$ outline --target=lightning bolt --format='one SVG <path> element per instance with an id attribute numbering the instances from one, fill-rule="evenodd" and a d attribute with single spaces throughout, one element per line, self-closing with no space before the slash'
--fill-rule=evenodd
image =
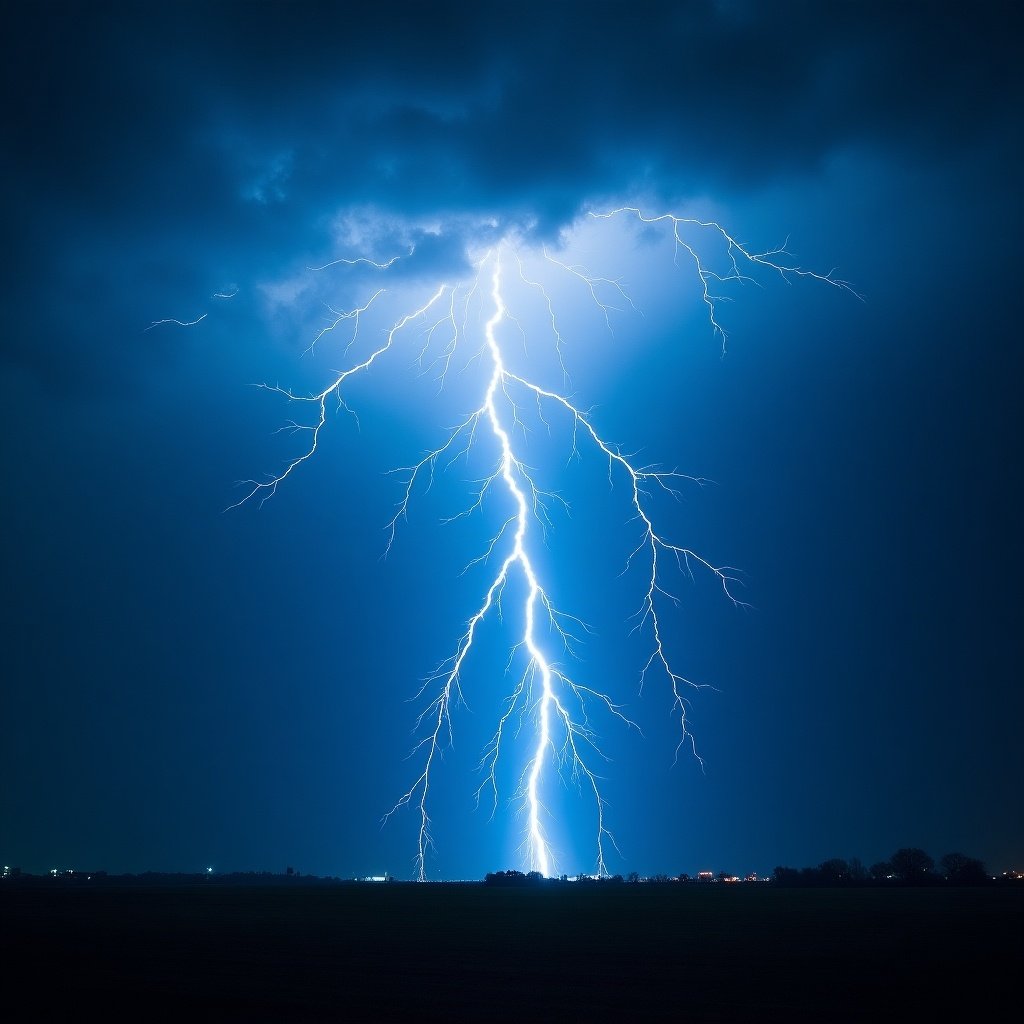
<path id="1" fill-rule="evenodd" d="M 469 507 L 451 518 L 459 519 L 480 508 L 493 488 L 504 492 L 508 512 L 483 553 L 466 568 L 503 554 L 450 657 L 424 682 L 416 697 L 428 699 L 416 722 L 420 771 L 383 819 L 412 806 L 419 818 L 415 872 L 420 881 L 427 878 L 427 857 L 433 846 L 429 805 L 438 763 L 453 738 L 452 712 L 463 700 L 462 682 L 483 621 L 500 607 L 507 587 L 514 576 L 524 591 L 520 608 L 522 629 L 510 651 L 509 665 L 520 650 L 528 665 L 510 694 L 479 764 L 483 780 L 476 793 L 477 803 L 489 792 L 494 816 L 499 800 L 498 765 L 510 731 L 532 722 L 533 738 L 515 796 L 525 812 L 524 856 L 531 869 L 550 876 L 556 862 L 546 826 L 550 816 L 542 800 L 548 775 L 569 777 L 590 792 L 596 814 L 595 863 L 598 874 L 608 874 L 606 850 L 617 845 L 606 823 L 606 805 L 593 764 L 603 759 L 589 711 L 595 705 L 630 727 L 637 727 L 607 693 L 575 680 L 560 667 L 559 655 L 573 656 L 580 639 L 573 630 L 589 631 L 583 621 L 556 608 L 531 555 L 551 524 L 550 507 L 565 504 L 557 493 L 543 490 L 516 443 L 516 429 L 526 435 L 525 419 L 530 408 L 550 432 L 556 420 L 566 424 L 573 458 L 588 447 L 606 462 L 609 483 L 622 482 L 637 534 L 625 560 L 624 575 L 641 564 L 642 595 L 632 631 L 648 638 L 648 655 L 638 674 L 641 690 L 653 670 L 665 680 L 678 722 L 677 756 L 685 744 L 703 766 L 688 726 L 686 691 L 698 686 L 676 668 L 663 623 L 664 609 L 676 603 L 665 577 L 670 568 L 691 579 L 697 570 L 710 574 L 733 605 L 744 606 L 737 594 L 738 570 L 712 562 L 673 539 L 657 525 L 652 504 L 658 494 L 679 498 L 681 483 L 704 484 L 703 479 L 639 462 L 601 434 L 590 412 L 577 405 L 566 391 L 546 388 L 512 366 L 502 348 L 501 328 L 510 322 L 523 327 L 506 303 L 504 282 L 510 268 L 522 284 L 539 292 L 545 305 L 564 384 L 568 384 L 563 337 L 552 298 L 544 283 L 526 275 L 519 240 L 509 235 L 478 260 L 471 281 L 441 282 L 426 302 L 395 319 L 371 354 L 337 374 L 325 389 L 303 396 L 277 386 L 259 386 L 313 408 L 312 422 L 289 422 L 284 429 L 307 436 L 308 444 L 277 473 L 262 481 L 246 481 L 248 491 L 231 509 L 258 497 L 262 502 L 318 450 L 331 402 L 350 412 L 342 390 L 351 377 L 366 373 L 408 333 L 418 329 L 424 338 L 415 360 L 424 372 L 433 369 L 443 387 L 459 345 L 467 339 L 470 304 L 488 294 L 490 312 L 475 354 L 490 368 L 481 404 L 418 462 L 393 472 L 405 475 L 403 493 L 387 529 L 389 553 L 418 484 L 432 485 L 437 467 L 450 465 L 490 437 L 497 459 Z M 788 281 L 805 277 L 852 293 L 850 285 L 833 274 L 808 271 L 791 262 L 785 247 L 755 252 L 713 222 L 667 214 L 652 216 L 633 206 L 590 214 L 596 221 L 630 217 L 645 225 L 666 225 L 671 235 L 676 266 L 684 255 L 699 281 L 711 331 L 726 346 L 726 333 L 718 317 L 719 285 L 754 281 L 753 272 L 766 269 Z M 611 332 L 613 313 L 626 309 L 638 312 L 620 280 L 591 275 L 584 267 L 563 262 L 543 248 L 541 262 L 581 286 Z M 332 318 L 309 346 L 346 324 L 352 327 L 345 354 L 356 341 L 362 317 L 386 292 L 380 287 L 362 305 L 343 312 L 330 308 Z M 724 270 L 715 270 L 701 254 L 693 233 L 710 233 L 725 249 Z M 311 270 L 363 265 L 384 273 L 403 256 L 380 262 L 362 257 L 337 259 Z M 425 363 L 440 331 L 448 338 L 429 366 Z"/>

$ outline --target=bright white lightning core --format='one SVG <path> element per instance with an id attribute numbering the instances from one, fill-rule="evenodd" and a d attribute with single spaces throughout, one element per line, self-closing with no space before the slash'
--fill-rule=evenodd
<path id="1" fill-rule="evenodd" d="M 655 492 L 676 496 L 679 482 L 702 480 L 637 462 L 599 432 L 591 416 L 562 391 L 544 387 L 510 366 L 503 353 L 500 327 L 509 320 L 523 327 L 507 306 L 503 284 L 510 274 L 543 296 L 559 363 L 565 374 L 561 332 L 550 290 L 526 275 L 517 242 L 505 238 L 476 261 L 470 281 L 440 284 L 424 304 L 398 315 L 368 356 L 338 373 L 326 389 L 306 397 L 278 387 L 267 387 L 293 402 L 313 405 L 313 423 L 290 423 L 290 429 L 308 435 L 308 444 L 282 471 L 263 481 L 250 481 L 250 491 L 232 508 L 260 495 L 265 500 L 318 449 L 330 401 L 347 408 L 342 386 L 353 376 L 367 372 L 412 330 L 422 331 L 421 364 L 442 326 L 450 337 L 434 360 L 442 384 L 460 345 L 469 342 L 469 306 L 475 299 L 491 311 L 475 351 L 490 369 L 482 402 L 439 445 L 406 470 L 404 492 L 388 528 L 388 552 L 421 476 L 432 482 L 438 463 L 450 464 L 476 446 L 490 443 L 497 458 L 471 506 L 454 519 L 480 508 L 491 489 L 503 490 L 508 512 L 477 565 L 497 556 L 502 559 L 449 659 L 425 682 L 418 695 L 430 699 L 417 721 L 421 769 L 384 819 L 405 807 L 415 807 L 419 820 L 415 873 L 421 881 L 427 877 L 427 854 L 433 845 L 429 807 L 438 761 L 453 735 L 452 711 L 462 698 L 461 684 L 482 623 L 497 608 L 513 576 L 522 587 L 522 631 L 511 646 L 510 663 L 517 650 L 525 651 L 528 666 L 511 693 L 480 763 L 484 780 L 477 791 L 477 802 L 487 790 L 496 809 L 499 797 L 498 766 L 509 732 L 532 722 L 533 736 L 516 795 L 526 813 L 523 849 L 529 868 L 548 876 L 556 863 L 545 826 L 549 816 L 542 799 L 545 777 L 558 772 L 571 777 L 591 794 L 596 813 L 595 864 L 598 874 L 607 874 L 606 849 L 616 843 L 606 824 L 606 805 L 591 760 L 602 757 L 587 709 L 596 703 L 628 726 L 632 725 L 609 694 L 576 681 L 559 668 L 558 654 L 574 654 L 576 628 L 587 630 L 581 621 L 556 609 L 530 555 L 542 541 L 550 504 L 562 501 L 556 493 L 542 491 L 516 440 L 527 403 L 550 432 L 556 420 L 571 427 L 572 453 L 590 445 L 607 463 L 609 482 L 623 482 L 636 530 L 626 561 L 626 571 L 642 565 L 643 595 L 633 630 L 648 637 L 649 654 L 639 673 L 641 686 L 653 669 L 660 673 L 670 690 L 679 730 L 678 748 L 687 742 L 697 757 L 687 722 L 686 688 L 695 685 L 675 668 L 663 625 L 663 606 L 675 602 L 664 581 L 666 563 L 689 577 L 698 569 L 712 575 L 735 605 L 736 570 L 710 562 L 657 528 L 652 506 Z M 749 271 L 766 268 L 786 278 L 807 277 L 849 291 L 849 286 L 831 273 L 817 274 L 787 263 L 784 248 L 756 254 L 730 236 L 718 223 L 669 215 L 649 216 L 634 207 L 589 215 L 595 219 L 634 218 L 646 225 L 664 225 L 671 233 L 676 259 L 685 254 L 700 283 L 711 329 L 725 343 L 725 334 L 717 316 L 715 284 L 750 281 Z M 611 306 L 602 296 L 614 295 L 633 305 L 621 284 L 560 261 L 544 250 L 543 265 L 582 283 L 609 327 Z M 361 319 L 384 293 L 383 287 L 351 311 L 332 310 L 333 321 L 318 334 L 313 344 L 345 323 L 353 328 L 346 353 L 357 339 Z M 709 231 L 725 249 L 724 271 L 711 270 L 691 236 Z M 384 274 L 401 256 L 378 263 L 361 256 L 325 266 L 365 264 Z"/>

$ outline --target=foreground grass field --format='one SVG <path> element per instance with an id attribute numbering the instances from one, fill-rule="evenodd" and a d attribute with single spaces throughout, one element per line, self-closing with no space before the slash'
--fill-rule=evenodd
<path id="1" fill-rule="evenodd" d="M 4 888 L 0 893 L 0 958 L 7 1021 L 91 1017 L 174 1020 L 389 1021 L 411 1020 L 547 1021 L 641 1020 L 730 1021 L 1001 1021 L 1018 1001 L 1024 952 L 1024 892 L 1007 889 L 905 889 L 793 890 L 764 885 L 638 885 L 497 889 L 479 885 L 393 884 L 330 888 L 239 888 L 205 885 L 177 888 Z"/>

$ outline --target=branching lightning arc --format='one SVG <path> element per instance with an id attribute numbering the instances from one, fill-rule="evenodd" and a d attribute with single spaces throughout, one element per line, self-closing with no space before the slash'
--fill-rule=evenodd
<path id="1" fill-rule="evenodd" d="M 277 386 L 261 386 L 313 411 L 305 423 L 291 422 L 288 428 L 307 437 L 308 443 L 279 472 L 262 481 L 248 481 L 248 491 L 231 509 L 254 499 L 266 500 L 318 450 L 331 406 L 346 407 L 344 389 L 350 378 L 366 373 L 415 330 L 425 337 L 417 357 L 422 364 L 441 331 L 448 339 L 433 360 L 442 383 L 460 346 L 467 342 L 470 302 L 477 301 L 490 311 L 475 351 L 489 370 L 481 403 L 440 444 L 404 471 L 404 484 L 394 517 L 387 526 L 389 552 L 419 483 L 477 446 L 489 445 L 494 454 L 493 470 L 478 489 L 473 506 L 453 519 L 480 508 L 489 491 L 503 490 L 506 513 L 483 554 L 469 565 L 501 559 L 449 658 L 425 681 L 417 696 L 427 702 L 417 720 L 419 772 L 383 820 L 404 808 L 413 808 L 419 820 L 415 873 L 426 880 L 428 852 L 433 848 L 429 807 L 439 760 L 453 733 L 452 712 L 462 698 L 462 685 L 483 621 L 499 607 L 512 578 L 522 587 L 521 630 L 510 649 L 525 652 L 528 666 L 506 699 L 494 733 L 481 758 L 477 802 L 486 794 L 496 809 L 499 798 L 497 767 L 509 730 L 532 722 L 533 736 L 515 797 L 525 814 L 524 859 L 531 870 L 551 875 L 556 861 L 545 824 L 550 820 L 542 799 L 543 779 L 552 772 L 573 778 L 591 798 L 596 812 L 595 865 L 598 874 L 608 874 L 606 851 L 615 844 L 593 759 L 602 757 L 587 708 L 597 705 L 629 727 L 633 725 L 609 694 L 575 680 L 559 666 L 558 655 L 572 656 L 584 623 L 556 608 L 537 567 L 535 554 L 559 494 L 543 490 L 516 440 L 526 405 L 550 429 L 554 421 L 566 425 L 574 454 L 589 446 L 606 464 L 610 483 L 622 483 L 636 531 L 625 565 L 644 580 L 634 630 L 648 639 L 648 656 L 639 673 L 641 688 L 652 671 L 665 680 L 678 722 L 677 756 L 684 743 L 699 758 L 688 725 L 686 691 L 695 685 L 677 668 L 664 623 L 665 608 L 675 601 L 666 585 L 665 571 L 706 572 L 717 581 L 728 600 L 738 605 L 736 569 L 714 563 L 673 540 L 657 523 L 652 503 L 655 493 L 677 496 L 679 485 L 703 480 L 651 465 L 642 465 L 600 432 L 591 413 L 577 404 L 567 391 L 545 387 L 509 363 L 502 345 L 502 326 L 518 321 L 506 303 L 504 284 L 510 274 L 542 297 L 564 380 L 563 340 L 554 301 L 543 283 L 526 275 L 518 237 L 510 236 L 496 243 L 477 260 L 469 280 L 439 283 L 426 302 L 395 317 L 369 355 L 340 371 L 323 391 L 305 396 Z M 629 218 L 670 234 L 676 262 L 683 258 L 696 274 L 711 331 L 725 347 L 726 336 L 718 315 L 717 286 L 750 281 L 759 269 L 788 279 L 807 278 L 850 292 L 850 286 L 832 273 L 817 274 L 791 263 L 784 247 L 757 253 L 738 241 L 716 222 L 664 214 L 653 217 L 633 206 L 588 215 L 596 219 Z M 541 264 L 579 283 L 611 329 L 612 300 L 633 304 L 622 284 L 561 261 L 544 249 Z M 346 354 L 356 341 L 362 319 L 386 292 L 380 287 L 355 309 L 331 312 L 333 318 L 315 337 L 310 347 L 341 326 L 351 329 Z M 411 252 L 380 262 L 363 257 L 336 260 L 314 270 L 362 264 L 383 273 Z M 712 269 L 695 240 L 709 232 L 726 256 L 721 270 Z"/>

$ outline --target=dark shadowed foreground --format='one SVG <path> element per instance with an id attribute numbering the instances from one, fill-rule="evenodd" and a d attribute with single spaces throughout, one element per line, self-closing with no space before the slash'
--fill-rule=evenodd
<path id="1" fill-rule="evenodd" d="M 786 890 L 767 885 L 686 887 L 670 885 L 570 886 L 539 890 L 460 885 L 389 883 L 320 888 L 235 888 L 207 885 L 167 888 L 6 888 L 0 894 L 0 930 L 7 1020 L 52 1019 L 54 1013 L 153 1020 L 512 1020 L 861 1021 L 882 1019 L 999 1020 L 1017 988 L 1024 945 L 1024 892 L 1005 889 Z"/>

